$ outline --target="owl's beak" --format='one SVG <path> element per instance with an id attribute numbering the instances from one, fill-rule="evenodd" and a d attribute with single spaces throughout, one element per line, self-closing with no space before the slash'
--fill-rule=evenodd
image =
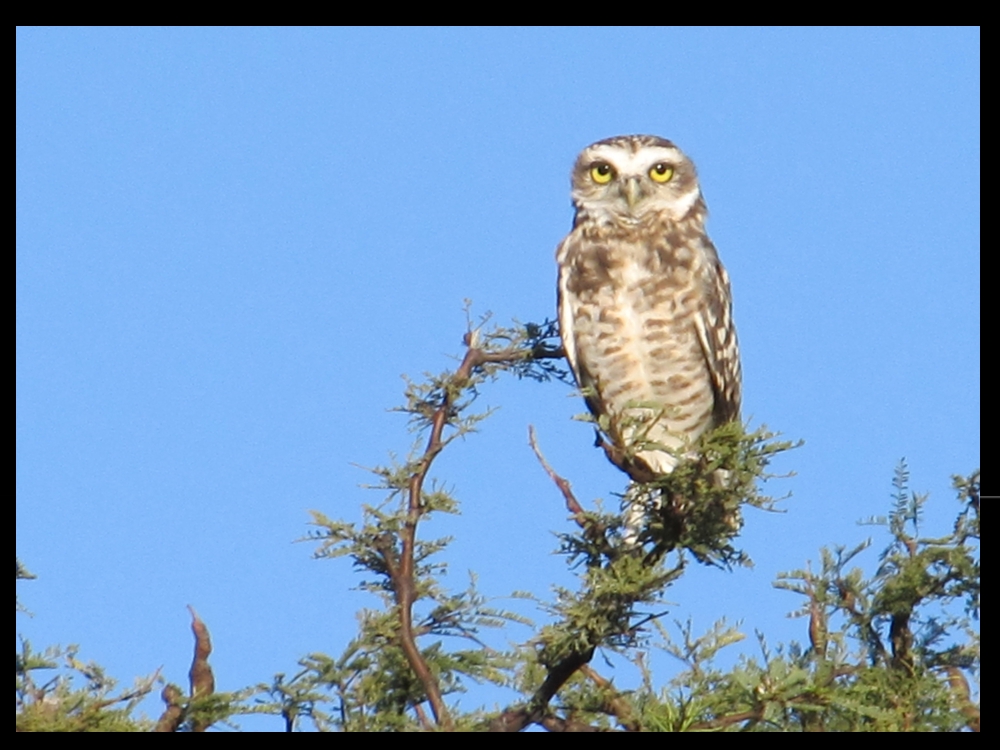
<path id="1" fill-rule="evenodd" d="M 644 196 L 641 184 L 638 177 L 632 177 L 625 180 L 623 187 L 623 193 L 630 209 L 634 209 L 636 205 Z"/>

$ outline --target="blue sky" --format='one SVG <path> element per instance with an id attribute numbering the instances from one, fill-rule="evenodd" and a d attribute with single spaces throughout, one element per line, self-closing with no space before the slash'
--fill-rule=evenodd
<path id="1" fill-rule="evenodd" d="M 710 213 L 709 231 L 732 278 L 745 375 L 744 416 L 806 443 L 775 468 L 797 473 L 772 489 L 793 494 L 782 515 L 751 513 L 742 540 L 757 566 L 732 573 L 697 568 L 670 592 L 671 615 L 706 630 L 722 615 L 778 640 L 805 639 L 804 622 L 784 618 L 799 602 L 770 586 L 777 572 L 803 566 L 826 543 L 852 544 L 878 531 L 855 522 L 887 511 L 894 465 L 906 457 L 914 489 L 933 493 L 929 517 L 944 532 L 955 509 L 949 476 L 979 466 L 979 30 L 964 29 L 23 29 L 17 30 L 17 554 L 40 579 L 18 589 L 34 616 L 17 624 L 35 645 L 74 643 L 124 681 L 157 670 L 183 684 L 192 651 L 185 604 L 193 604 L 213 631 L 218 687 L 232 689 L 295 670 L 296 659 L 310 652 L 338 653 L 355 631 L 355 610 L 372 605 L 346 561 L 314 561 L 304 536 L 311 509 L 356 521 L 361 503 L 377 502 L 364 469 L 410 449 L 405 417 L 386 410 L 402 402 L 402 376 L 452 367 L 465 329 L 464 300 L 501 323 L 555 315 L 554 248 L 570 227 L 569 168 L 583 146 L 614 134 L 649 133 L 671 138 L 696 161 Z M 567 386 L 505 380 L 483 390 L 482 405 L 500 407 L 478 434 L 449 448 L 435 473 L 462 501 L 462 517 L 434 520 L 427 534 L 454 534 L 448 582 L 463 589 L 471 569 L 489 597 L 571 583 L 552 533 L 569 528 L 559 495 L 529 453 L 526 426 L 534 424 L 549 460 L 587 501 L 622 491 L 625 479 L 592 446 L 591 428 L 570 419 L 584 407 Z"/>

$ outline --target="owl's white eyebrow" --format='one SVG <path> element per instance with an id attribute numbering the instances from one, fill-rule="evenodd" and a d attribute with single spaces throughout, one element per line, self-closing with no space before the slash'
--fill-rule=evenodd
<path id="1" fill-rule="evenodd" d="M 630 153 L 621 148 L 605 145 L 592 149 L 588 156 L 593 161 L 601 161 L 606 162 L 613 166 L 619 174 L 643 174 L 654 164 L 664 162 L 675 164 L 681 159 L 680 155 L 676 150 L 665 148 L 648 148 L 637 154 Z"/>

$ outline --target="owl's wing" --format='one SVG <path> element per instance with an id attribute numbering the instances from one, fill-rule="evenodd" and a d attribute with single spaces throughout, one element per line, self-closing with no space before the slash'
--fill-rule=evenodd
<path id="1" fill-rule="evenodd" d="M 557 296 L 557 301 L 560 335 L 562 340 L 566 358 L 577 381 L 580 385 L 581 375 L 579 368 L 579 360 L 574 333 L 574 316 L 573 312 L 576 306 L 575 295 L 569 291 L 568 284 L 571 268 L 565 257 L 566 246 L 571 240 L 571 235 L 565 238 L 557 249 L 556 255 L 559 265 Z"/>
<path id="2" fill-rule="evenodd" d="M 739 418 L 741 405 L 741 369 L 737 338 L 732 318 L 732 301 L 729 277 L 721 263 L 715 256 L 707 269 L 702 308 L 695 317 L 695 326 L 712 381 L 715 399 L 715 424 L 719 425 Z"/>
<path id="3" fill-rule="evenodd" d="M 557 257 L 559 269 L 558 280 L 557 301 L 560 333 L 566 358 L 572 371 L 577 384 L 584 397 L 589 410 L 598 417 L 607 412 L 600 399 L 593 376 L 588 370 L 580 354 L 575 335 L 575 316 L 580 304 L 579 296 L 569 288 L 569 278 L 573 270 L 572 261 L 567 257 L 572 250 L 570 243 L 575 242 L 572 233 L 563 240 L 557 251 Z"/>

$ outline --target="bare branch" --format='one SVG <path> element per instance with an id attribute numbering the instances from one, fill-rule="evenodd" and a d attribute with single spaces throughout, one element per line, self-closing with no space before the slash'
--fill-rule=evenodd
<path id="1" fill-rule="evenodd" d="M 542 453 L 537 443 L 536 433 L 533 425 L 529 425 L 529 444 L 542 467 L 560 490 L 564 497 L 567 509 L 574 517 L 578 525 L 585 527 L 583 520 L 584 510 L 575 497 L 569 481 L 557 474 L 551 467 Z"/>

